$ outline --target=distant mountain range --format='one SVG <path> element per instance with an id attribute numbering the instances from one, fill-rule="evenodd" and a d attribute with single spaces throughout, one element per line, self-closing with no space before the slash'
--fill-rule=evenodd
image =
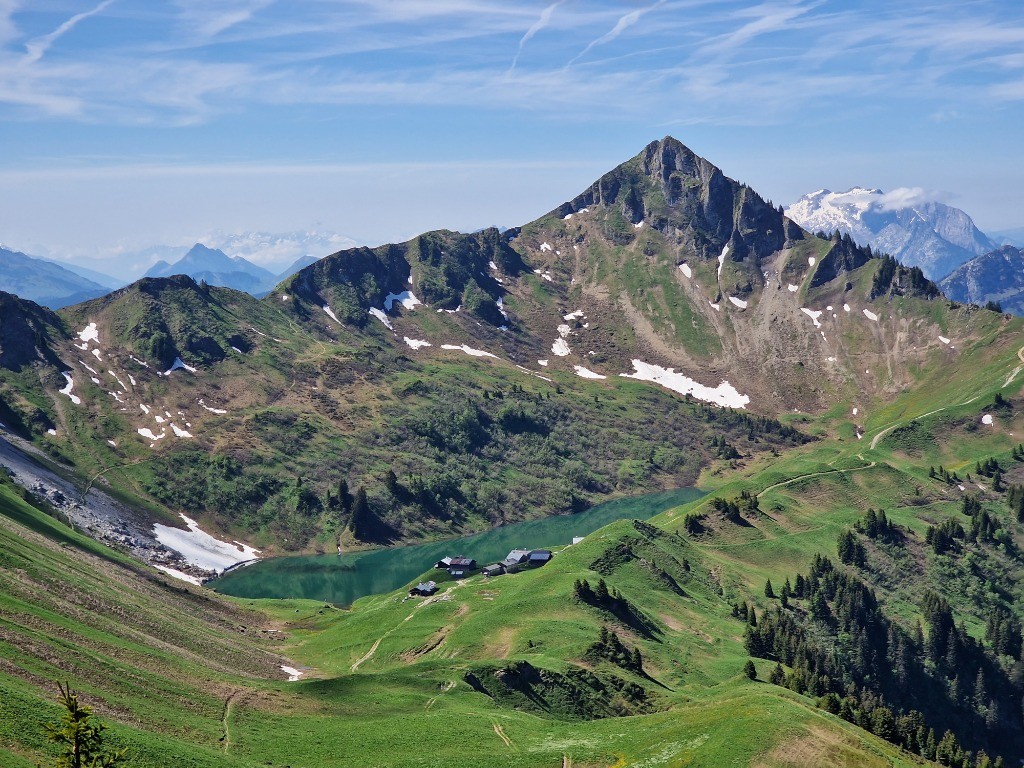
<path id="1" fill-rule="evenodd" d="M 30 256 L 20 252 L 0 247 L 0 289 L 54 309 L 74 304 L 106 294 L 112 287 L 86 277 L 58 263 Z"/>
<path id="2" fill-rule="evenodd" d="M 1005 245 L 998 249 L 974 258 L 962 265 L 939 283 L 945 294 L 954 301 L 983 305 L 989 302 L 997 302 L 1004 311 L 1024 316 L 1024 250 L 1010 245 Z"/>
<path id="3" fill-rule="evenodd" d="M 179 260 L 173 264 L 163 260 L 157 262 L 145 273 L 143 277 L 166 277 L 183 274 L 187 275 L 198 281 L 204 281 L 211 285 L 234 288 L 255 295 L 260 295 L 272 289 L 277 282 L 277 277 L 273 273 L 254 264 L 241 256 L 230 257 L 219 249 L 212 249 L 198 242 Z"/>
<path id="4" fill-rule="evenodd" d="M 899 190 L 885 194 L 881 190 L 856 187 L 839 193 L 824 189 L 805 195 L 786 209 L 786 215 L 809 231 L 839 232 L 850 235 L 857 243 L 891 255 L 907 266 L 919 266 L 929 279 L 939 280 L 974 257 L 996 250 L 1000 245 L 978 229 L 969 215 L 961 210 L 942 203 L 915 199 L 921 197 L 910 190 Z"/>
<path id="5" fill-rule="evenodd" d="M 218 286 L 235 288 L 259 296 L 265 294 L 280 282 L 325 256 L 356 245 L 352 239 L 336 233 L 311 231 L 295 231 L 282 233 L 254 232 L 227 235 L 214 233 L 190 249 L 186 246 L 157 245 L 135 252 L 121 253 L 122 260 L 144 264 L 157 260 L 142 276 L 137 273 L 120 278 L 61 259 L 34 256 L 0 246 L 0 289 L 55 309 L 96 297 L 126 285 L 134 278 L 187 274 L 195 280 Z M 252 258 L 279 264 L 289 258 L 294 259 L 287 268 L 277 273 L 253 263 Z"/>

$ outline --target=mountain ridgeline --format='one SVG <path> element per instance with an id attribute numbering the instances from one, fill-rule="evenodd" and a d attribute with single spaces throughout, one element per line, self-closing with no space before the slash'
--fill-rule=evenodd
<path id="1" fill-rule="evenodd" d="M 504 232 L 429 232 L 404 243 L 340 251 L 298 271 L 262 299 L 187 277 L 146 278 L 100 298 L 44 316 L 27 304 L 10 304 L 35 323 L 32 348 L 13 340 L 3 375 L 4 408 L 53 456 L 164 509 L 188 511 L 273 549 L 333 548 L 338 540 L 393 541 L 468 531 L 528 517 L 571 512 L 613 495 L 691 484 L 713 462 L 733 462 L 803 442 L 809 437 L 774 418 L 785 412 L 819 413 L 844 400 L 862 413 L 912 385 L 942 380 L 944 369 L 976 341 L 1010 322 L 999 314 L 946 303 L 920 272 L 856 246 L 847 235 L 824 240 L 801 229 L 778 208 L 668 137 L 597 180 L 588 190 L 533 222 Z M 842 429 L 860 433 L 860 420 L 852 416 Z M 354 514 L 359 490 L 367 502 Z"/>

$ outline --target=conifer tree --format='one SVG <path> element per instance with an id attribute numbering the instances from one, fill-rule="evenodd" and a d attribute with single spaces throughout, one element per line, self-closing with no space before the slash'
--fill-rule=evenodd
<path id="1" fill-rule="evenodd" d="M 108 750 L 103 743 L 103 732 L 107 729 L 104 724 L 94 719 L 92 708 L 79 703 L 77 692 L 70 688 L 69 684 L 62 685 L 58 684 L 60 695 L 59 700 L 65 710 L 58 724 L 49 723 L 45 725 L 48 740 L 59 745 L 61 752 L 54 764 L 54 768 L 113 768 L 123 764 L 125 750 L 115 751 Z"/>

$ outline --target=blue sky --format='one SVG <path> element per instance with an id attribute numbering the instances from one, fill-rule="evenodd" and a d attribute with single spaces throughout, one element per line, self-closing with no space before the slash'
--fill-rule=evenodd
<path id="1" fill-rule="evenodd" d="M 822 187 L 917 187 L 970 213 L 984 230 L 1024 227 L 1020 194 L 1024 181 L 1024 3 L 1007 1 L 771 0 L 760 2 L 679 0 L 516 2 L 489 0 L 174 0 L 0 0 L 0 242 L 26 251 L 78 258 L 86 265 L 111 267 L 117 254 L 157 243 L 180 243 L 212 232 L 330 230 L 369 243 L 404 239 L 426 229 L 521 224 L 549 210 L 655 139 L 672 135 L 778 204 Z"/>

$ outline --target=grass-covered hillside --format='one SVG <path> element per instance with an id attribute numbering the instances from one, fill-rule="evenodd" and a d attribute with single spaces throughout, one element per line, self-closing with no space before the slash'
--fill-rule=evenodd
<path id="1" fill-rule="evenodd" d="M 698 479 L 708 496 L 644 522 L 620 521 L 561 551 L 543 568 L 498 577 L 445 581 L 431 598 L 409 598 L 406 590 L 364 598 L 347 610 L 321 604 L 227 600 L 159 577 L 63 527 L 3 486 L 5 667 L 4 747 L 13 765 L 30 765 L 47 751 L 39 725 L 56 716 L 54 679 L 68 679 L 111 725 L 111 742 L 128 746 L 135 764 L 213 765 L 438 765 L 458 759 L 477 765 L 805 765 L 1008 765 L 1021 758 L 1021 636 L 1024 455 L 1018 359 L 1014 349 L 996 344 L 946 379 L 944 387 L 910 392 L 866 413 L 846 403 L 821 416 L 786 417 L 816 439 L 734 463 L 718 461 Z M 286 682 L 280 664 L 301 668 L 302 680 Z"/>

